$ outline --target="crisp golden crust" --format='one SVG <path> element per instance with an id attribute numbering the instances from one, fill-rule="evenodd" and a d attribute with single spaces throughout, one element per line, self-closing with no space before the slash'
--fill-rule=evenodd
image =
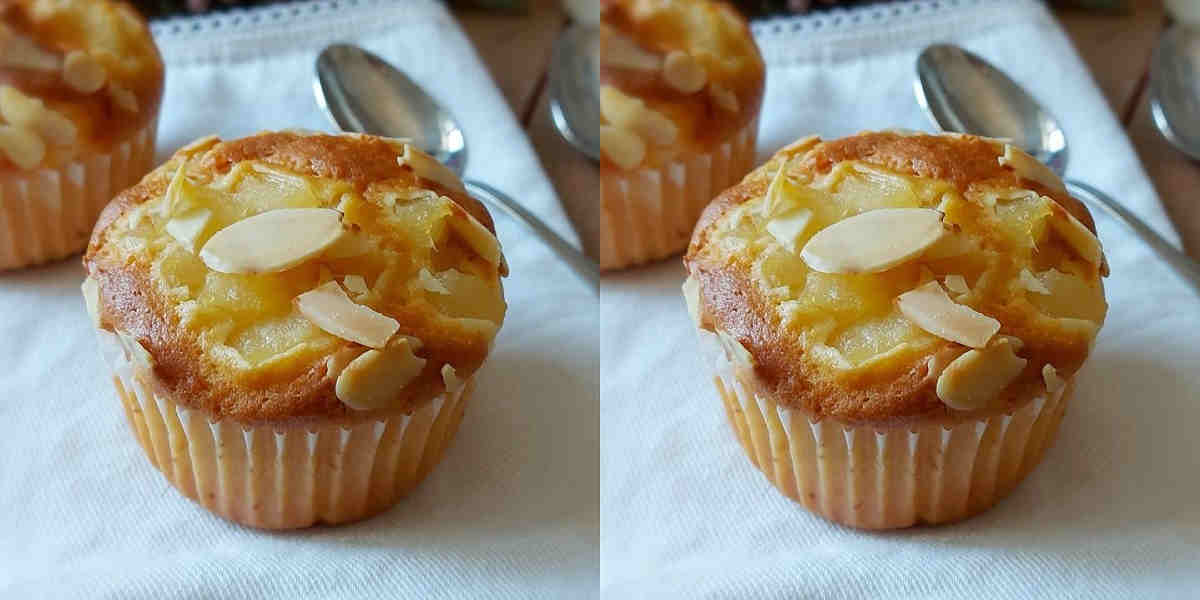
<path id="1" fill-rule="evenodd" d="M 164 69 L 161 57 L 144 19 L 127 3 L 107 0 L 6 0 L 0 3 L 0 28 L 29 40 L 57 61 L 59 67 L 51 69 L 7 67 L 0 60 L 0 88 L 12 87 L 29 97 L 44 102 L 46 108 L 70 120 L 77 129 L 76 142 L 69 148 L 50 148 L 42 164 L 48 166 L 63 164 L 75 155 L 105 151 L 149 125 L 158 115 L 163 93 Z M 68 58 L 79 53 L 87 54 L 92 64 L 103 68 L 103 84 L 98 89 L 82 91 L 68 83 Z M 0 151 L 0 170 L 17 168 L 15 164 Z"/>
<path id="2" fill-rule="evenodd" d="M 645 0 L 605 0 L 602 6 L 602 23 L 611 33 L 602 39 L 599 77 L 602 88 L 614 88 L 627 96 L 643 102 L 645 107 L 669 119 L 679 130 L 667 147 L 658 148 L 653 139 L 648 139 L 646 156 L 642 164 L 653 167 L 665 164 L 678 154 L 705 151 L 725 142 L 756 118 L 760 110 L 765 84 L 765 67 L 748 25 L 736 10 L 726 3 L 712 0 L 672 0 L 668 2 L 652 2 Z M 698 89 L 680 88 L 671 81 L 673 55 L 686 55 L 693 70 L 697 65 L 703 74 Z M 633 68 L 607 57 L 623 51 L 630 43 L 660 63 L 654 68 Z M 606 169 L 622 169 L 606 154 L 600 165 Z M 607 124 L 622 127 L 609 119 Z"/>
<path id="3" fill-rule="evenodd" d="M 257 367 L 240 371 L 216 359 L 206 333 L 183 321 L 180 302 L 163 283 L 162 265 L 143 252 L 124 248 L 135 231 L 131 223 L 149 219 L 138 214 L 163 199 L 178 169 L 214 181 L 248 165 L 278 167 L 281 171 L 337 186 L 338 195 L 351 194 L 362 199 L 347 210 L 344 222 L 362 235 L 396 247 L 401 254 L 419 252 L 382 223 L 383 199 L 398 192 L 428 190 L 447 200 L 450 219 L 466 219 L 468 214 L 494 234 L 489 213 L 472 197 L 417 175 L 409 165 L 399 165 L 402 145 L 369 136 L 346 135 L 336 136 L 283 132 L 262 134 L 228 142 L 212 139 L 181 150 L 171 160 L 115 199 L 101 216 L 82 262 L 99 287 L 97 318 L 102 329 L 127 334 L 141 344 L 152 358 L 154 378 L 180 404 L 205 411 L 217 419 L 299 425 L 311 419 L 358 420 L 384 413 L 410 412 L 446 389 L 447 381 L 442 369 L 449 364 L 460 381 L 472 376 L 487 356 L 499 320 L 477 331 L 432 309 L 425 295 L 395 292 L 405 282 L 393 283 L 371 307 L 400 323 L 399 335 L 420 339 L 418 355 L 426 361 L 420 372 L 387 409 L 353 410 L 340 401 L 335 388 L 341 368 L 368 348 L 322 332 L 312 350 L 279 367 Z M 453 268 L 477 274 L 498 294 L 502 265 L 493 265 L 469 253 L 456 238 L 443 236 L 424 265 L 430 270 Z M 318 264 L 303 264 L 284 273 L 299 282 L 290 295 L 315 286 L 317 269 L 333 268 L 335 277 L 367 259 L 327 259 Z M 170 245 L 158 255 L 179 250 Z M 276 278 L 270 274 L 246 277 Z M 337 197 L 324 202 L 337 204 Z"/>
<path id="4" fill-rule="evenodd" d="M 971 413 L 1009 410 L 1046 391 L 1043 370 L 1049 364 L 1063 379 L 1070 379 L 1085 359 L 1103 318 L 1102 264 L 1093 265 L 1066 255 L 1061 241 L 1044 231 L 1030 241 L 1006 236 L 985 216 L 988 198 L 1029 189 L 1048 206 L 1043 219 L 1063 218 L 1068 212 L 1094 232 L 1094 225 L 1085 207 L 1067 194 L 1029 179 L 1000 162 L 1004 145 L 974 137 L 913 135 L 886 132 L 862 134 L 826 143 L 814 138 L 791 145 L 712 202 L 697 225 L 684 262 L 699 288 L 696 316 L 702 329 L 724 332 L 748 351 L 758 389 L 786 407 L 802 409 L 815 418 L 831 417 L 849 422 L 888 423 L 932 418 L 954 420 L 965 413 L 948 408 L 936 392 L 938 377 L 944 367 L 970 348 L 920 331 L 905 334 L 906 347 L 845 369 L 834 369 L 815 355 L 813 339 L 833 345 L 840 332 L 850 332 L 871 318 L 883 320 L 896 295 L 931 277 L 939 278 L 975 263 L 994 273 L 977 281 L 980 290 L 966 300 L 973 309 L 1000 322 L 999 336 L 1016 337 L 1023 343 L 1018 355 L 1028 361 L 1022 373 L 989 405 Z M 850 305 L 878 306 L 874 315 L 840 316 L 833 334 L 814 334 L 819 315 L 789 323 L 782 305 L 804 303 L 814 274 L 786 292 L 778 281 L 768 285 L 762 255 L 786 256 L 786 277 L 803 278 L 804 263 L 771 246 L 765 253 L 752 244 L 729 243 L 734 221 L 757 219 L 747 215 L 767 194 L 775 172 L 782 168 L 804 195 L 812 193 L 837 168 L 852 172 L 867 164 L 879 175 L 894 174 L 937 190 L 928 206 L 933 208 L 940 197 L 947 225 L 978 243 L 976 252 L 959 259 L 919 259 L 875 275 L 820 276 L 850 279 L 849 290 L 865 290 L 884 296 L 876 305 L 845 293 L 824 310 L 838 312 Z M 1085 315 L 1064 315 L 1054 304 L 1053 298 L 1022 290 L 1016 282 L 1021 269 L 1052 271 L 1078 282 L 1091 307 Z"/>

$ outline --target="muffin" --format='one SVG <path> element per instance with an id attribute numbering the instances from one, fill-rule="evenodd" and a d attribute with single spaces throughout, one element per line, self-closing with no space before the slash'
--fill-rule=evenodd
<path id="1" fill-rule="evenodd" d="M 368 136 L 270 132 L 224 143 L 213 136 L 190 144 L 117 198 L 102 212 L 83 260 L 88 273 L 82 291 L 113 371 L 116 388 L 131 427 L 151 461 L 180 492 L 221 516 L 254 527 L 277 529 L 355 521 L 385 510 L 416 485 L 435 467 L 457 430 L 475 374 L 487 356 L 506 312 L 500 278 L 508 271 L 489 215 L 448 169 L 406 143 Z"/>
<path id="2" fill-rule="evenodd" d="M 1101 279 L 1108 272 L 1089 212 L 1066 192 L 1061 180 L 1030 156 L 1003 142 L 962 135 L 923 135 L 880 132 L 824 142 L 812 136 L 787 147 L 713 201 L 699 221 L 685 259 L 689 274 L 683 292 L 716 372 L 715 383 L 729 419 L 749 457 L 779 491 L 826 519 L 860 528 L 881 529 L 950 522 L 980 513 L 1008 493 L 1037 465 L 1055 437 L 1077 373 L 1089 353 L 1107 311 Z"/>
<path id="3" fill-rule="evenodd" d="M 0 269 L 11 269 L 58 259 L 83 250 L 99 212 L 116 193 L 137 182 L 153 166 L 155 133 L 163 90 L 164 73 L 161 59 L 144 20 L 129 5 L 108 0 L 13 0 L 0 3 Z"/>
<path id="4" fill-rule="evenodd" d="M 685 250 L 691 231 L 702 210 L 715 195 L 738 181 L 753 167 L 758 120 L 764 88 L 765 67 L 745 20 L 729 5 L 708 0 L 604 0 L 600 34 L 601 180 L 600 240 L 596 248 L 601 269 L 618 269 L 659 259 Z"/>

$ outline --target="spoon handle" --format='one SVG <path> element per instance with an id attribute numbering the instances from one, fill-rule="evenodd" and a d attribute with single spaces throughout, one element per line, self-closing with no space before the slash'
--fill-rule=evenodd
<path id="1" fill-rule="evenodd" d="M 474 180 L 465 180 L 464 184 L 471 195 L 492 207 L 498 209 L 525 226 L 535 234 L 570 267 L 573 272 L 595 293 L 598 291 L 599 273 L 596 263 L 589 258 L 552 230 L 540 219 L 503 192 L 488 184 Z"/>
<path id="2" fill-rule="evenodd" d="M 1086 183 L 1076 180 L 1066 180 L 1066 184 L 1069 192 L 1074 196 L 1092 205 L 1100 208 L 1130 229 L 1175 270 L 1178 275 L 1198 294 L 1200 294 L 1200 264 L 1173 246 L 1138 217 L 1102 191 Z"/>

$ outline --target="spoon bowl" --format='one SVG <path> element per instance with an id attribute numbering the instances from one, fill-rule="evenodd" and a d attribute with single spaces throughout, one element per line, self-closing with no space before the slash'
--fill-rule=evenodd
<path id="1" fill-rule="evenodd" d="M 315 98 L 334 124 L 342 130 L 405 139 L 444 164 L 462 178 L 466 168 L 468 152 L 465 134 L 455 118 L 410 78 L 381 58 L 361 48 L 346 44 L 335 44 L 325 48 L 317 57 L 314 84 Z M 472 196 L 509 216 L 537 236 L 568 265 L 577 276 L 595 292 L 598 288 L 599 272 L 594 263 L 519 203 L 497 188 L 484 182 L 464 178 L 463 183 Z"/>
<path id="2" fill-rule="evenodd" d="M 980 57 L 953 45 L 940 44 L 926 48 L 917 59 L 917 78 L 914 88 L 917 100 L 935 124 L 944 130 L 1007 139 L 1044 163 L 1061 176 L 1066 172 L 1068 153 L 1066 135 L 1057 120 L 1012 79 Z M 1071 195 L 1103 211 L 1127 227 L 1161 257 L 1196 293 L 1200 295 L 1200 264 L 1173 246 L 1118 201 L 1091 185 L 1066 178 L 1064 182 Z"/>
<path id="3" fill-rule="evenodd" d="M 556 42 L 548 76 L 548 84 L 551 116 L 556 128 L 565 140 L 581 152 L 594 160 L 600 160 L 599 124 L 601 120 L 597 66 L 595 58 L 598 52 L 599 26 L 577 24 L 568 28 Z"/>
<path id="4" fill-rule="evenodd" d="M 1176 25 L 1164 34 L 1155 51 L 1152 61 L 1150 81 L 1151 115 L 1157 128 L 1173 146 L 1193 159 L 1200 160 L 1200 29 L 1183 25 Z"/>

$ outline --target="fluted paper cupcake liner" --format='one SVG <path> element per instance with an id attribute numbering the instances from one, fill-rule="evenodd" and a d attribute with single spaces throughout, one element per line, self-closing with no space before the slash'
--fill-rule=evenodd
<path id="1" fill-rule="evenodd" d="M 157 117 L 151 123 L 114 147 L 111 152 L 80 157 L 62 167 L 0 173 L 0 270 L 13 269 L 60 259 L 83 250 L 86 246 L 96 220 L 102 210 L 116 194 L 133 185 L 153 167 Z"/>
<path id="2" fill-rule="evenodd" d="M 954 423 L 934 423 L 885 426 L 848 424 L 831 418 L 816 420 L 803 410 L 787 408 L 754 392 L 755 386 L 744 380 L 711 333 L 702 332 L 704 350 L 715 364 L 715 383 L 729 420 L 749 458 L 779 491 L 822 517 L 846 525 L 868 529 L 885 529 L 954 522 L 986 510 L 1014 489 L 1038 463 L 1055 438 L 1073 382 L 1049 396 L 1036 397 L 1011 413 L 964 419 Z"/>
<path id="3" fill-rule="evenodd" d="M 228 420 L 214 421 L 204 412 L 175 403 L 152 382 L 153 375 L 133 362 L 116 335 L 102 331 L 100 336 L 114 372 L 114 382 L 130 425 L 150 461 L 179 492 L 222 517 L 250 526 L 269 529 L 303 528 L 317 523 L 336 524 L 365 519 L 392 506 L 425 478 L 442 456 L 458 428 L 473 381 L 469 380 L 454 391 L 440 395 L 411 414 L 389 416 L 351 424 L 315 424 L 302 426 L 240 423 Z"/>
<path id="4" fill-rule="evenodd" d="M 687 247 L 695 224 L 704 209 L 714 197 L 743 178 L 754 165 L 758 121 L 757 117 L 728 140 L 709 153 L 684 154 L 661 168 L 645 168 L 630 172 L 606 169 L 601 172 L 601 219 L 599 251 L 599 266 L 606 270 L 619 269 L 661 259 L 680 252 Z"/>

